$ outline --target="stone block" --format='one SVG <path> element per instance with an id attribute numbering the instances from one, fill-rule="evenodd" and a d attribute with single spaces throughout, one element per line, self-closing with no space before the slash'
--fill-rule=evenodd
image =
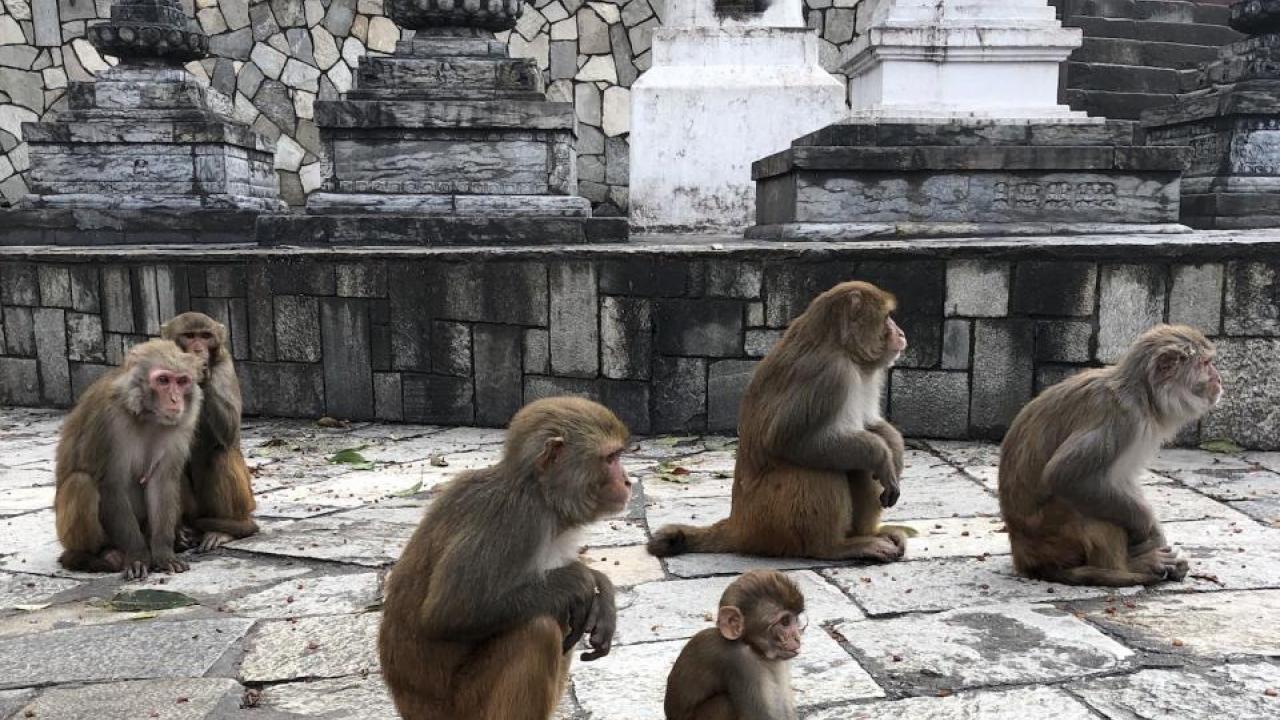
<path id="1" fill-rule="evenodd" d="M 397 289 L 389 295 L 389 324 L 391 336 L 392 368 L 399 370 L 431 370 L 431 336 L 432 324 L 430 308 L 438 307 L 440 288 L 430 282 L 434 277 L 422 265 L 392 263 L 389 268 L 389 286 Z"/>
<path id="2" fill-rule="evenodd" d="M 32 406 L 40 403 L 41 399 L 38 364 L 36 359 L 0 357 L 0 404 L 7 405 Z"/>
<path id="3" fill-rule="evenodd" d="M 279 362 L 271 363 L 243 362 L 237 367 L 242 387 L 245 413 L 271 416 L 317 418 L 325 414 L 324 399 L 324 377 L 322 365 L 312 363 L 293 363 Z"/>
<path id="4" fill-rule="evenodd" d="M 709 261 L 706 265 L 706 296 L 741 299 L 755 299 L 760 297 L 763 285 L 763 266 L 756 262 L 726 261 Z"/>
<path id="5" fill-rule="evenodd" d="M 246 269 L 246 291 L 248 314 L 247 319 L 249 330 L 250 357 L 256 361 L 271 362 L 276 359 L 274 316 L 274 306 L 271 285 L 270 274 L 266 266 L 261 264 L 255 264 Z"/>
<path id="6" fill-rule="evenodd" d="M 0 303 L 7 305 L 38 306 L 41 304 L 40 297 L 40 287 L 36 265 L 17 264 L 7 263 L 0 266 Z"/>
<path id="7" fill-rule="evenodd" d="M 606 260 L 599 263 L 598 270 L 600 292 L 610 295 L 635 295 L 647 297 L 681 297 L 696 294 L 694 290 L 702 285 L 701 267 L 696 263 L 685 260 L 668 260 L 636 257 L 623 260 Z"/>
<path id="8" fill-rule="evenodd" d="M 1198 328 L 1209 336 L 1217 335 L 1221 331 L 1224 278 L 1223 265 L 1215 263 L 1196 265 L 1175 265 L 1172 269 L 1172 280 L 1169 298 L 1168 321 L 1172 323 L 1188 324 Z"/>
<path id="9" fill-rule="evenodd" d="M 896 369 L 892 371 L 889 418 L 905 436 L 932 438 L 963 438 L 967 436 L 969 420 L 969 375 L 965 372 L 949 372 Z"/>
<path id="10" fill-rule="evenodd" d="M 1206 438 L 1226 438 L 1247 447 L 1268 450 L 1280 450 L 1280 404 L 1275 403 L 1280 394 L 1280 338 L 1221 338 L 1215 342 L 1218 353 L 1216 364 L 1222 377 L 1225 393 L 1219 405 L 1202 420 L 1202 436 Z"/>
<path id="11" fill-rule="evenodd" d="M 349 264 L 340 264 L 335 267 L 336 289 L 337 295 L 341 297 L 357 297 L 366 298 L 385 297 L 387 293 L 387 272 L 385 263 L 371 261 Z"/>
<path id="12" fill-rule="evenodd" d="M 1232 262 L 1227 264 L 1223 325 L 1224 332 L 1229 335 L 1260 335 L 1273 336 L 1280 335 L 1280 264 L 1260 262 Z"/>
<path id="13" fill-rule="evenodd" d="M 1035 386 L 1034 391 L 1036 395 L 1083 370 L 1080 366 L 1048 364 L 1039 366 L 1035 374 Z"/>
<path id="14" fill-rule="evenodd" d="M 763 358 L 782 338 L 785 331 L 774 329 L 749 329 L 745 331 L 744 349 L 746 356 L 754 358 Z"/>
<path id="15" fill-rule="evenodd" d="M 747 326 L 753 328 L 765 326 L 765 307 L 763 302 L 752 302 L 747 304 L 747 311 L 746 320 Z"/>
<path id="16" fill-rule="evenodd" d="M 158 335 L 162 321 L 169 318 L 160 318 L 158 280 L 155 266 L 139 266 L 130 268 L 130 283 L 133 297 L 131 302 L 134 314 L 134 332 L 150 335 Z M 229 321 L 221 316 L 219 320 L 229 325 Z"/>
<path id="17" fill-rule="evenodd" d="M 404 421 L 411 422 L 469 425 L 475 421 L 473 400 L 474 396 L 471 379 L 413 373 L 401 373 Z"/>
<path id="18" fill-rule="evenodd" d="M 384 421 L 400 421 L 404 420 L 402 398 L 401 377 L 399 373 L 393 373 L 375 372 L 374 380 L 375 418 Z"/>
<path id="19" fill-rule="evenodd" d="M 707 360 L 700 358 L 676 357 L 657 357 L 653 364 L 652 431 L 660 433 L 683 432 L 700 432 L 706 429 L 707 419 Z"/>
<path id="20" fill-rule="evenodd" d="M 1013 314 L 1026 315 L 1073 316 L 1090 316 L 1094 313 L 1097 279 L 1097 268 L 1093 263 L 1078 261 L 1027 261 L 1017 263 L 1014 272 L 1009 309 Z"/>
<path id="21" fill-rule="evenodd" d="M 944 321 L 942 346 L 941 367 L 945 370 L 967 370 L 970 366 L 971 332 L 971 322 L 966 320 L 950 319 Z"/>
<path id="22" fill-rule="evenodd" d="M 98 268 L 94 266 L 73 266 L 70 271 L 72 303 L 72 308 L 79 311 L 96 313 L 100 310 Z"/>
<path id="23" fill-rule="evenodd" d="M 744 353 L 743 325 L 744 303 L 733 300 L 672 300 L 656 301 L 655 320 L 658 352 L 668 355 L 688 355 L 718 357 L 741 357 Z"/>
<path id="24" fill-rule="evenodd" d="M 438 317 L 453 320 L 517 325 L 546 326 L 548 289 L 546 267 L 539 263 L 525 262 L 464 263 L 444 263 L 427 266 L 425 282 L 440 292 Z"/>
<path id="25" fill-rule="evenodd" d="M 22 356 L 31 357 L 36 355 L 35 326 L 34 328 L 32 309 L 25 307 L 5 307 L 3 310 L 5 347 L 8 354 Z"/>
<path id="26" fill-rule="evenodd" d="M 522 406 L 523 388 L 522 350 L 523 338 L 523 329 L 516 326 L 480 324 L 474 326 L 474 366 L 476 422 L 484 426 L 505 427 L 515 413 Z"/>
<path id="27" fill-rule="evenodd" d="M 1036 322 L 1036 341 L 1035 360 L 1040 362 L 1087 363 L 1092 357 L 1093 325 L 1091 321 L 1083 320 L 1054 320 Z"/>
<path id="28" fill-rule="evenodd" d="M 549 332 L 544 329 L 527 329 L 524 335 L 524 372 L 530 374 L 546 374 L 550 372 Z"/>
<path id="29" fill-rule="evenodd" d="M 830 261 L 822 263 L 804 264 L 792 262 L 767 265 L 764 274 L 766 325 L 770 327 L 784 327 L 795 317 L 802 313 L 817 295 L 841 282 L 862 277 L 856 272 L 857 266 L 851 262 Z"/>
<path id="30" fill-rule="evenodd" d="M 322 357 L 318 298 L 309 296 L 279 295 L 274 300 L 276 349 L 278 360 L 289 362 L 319 362 Z"/>
<path id="31" fill-rule="evenodd" d="M 607 296 L 601 299 L 600 310 L 600 321 L 602 373 L 606 378 L 647 380 L 650 376 L 650 362 L 653 344 L 651 302 L 647 299 Z"/>
<path id="32" fill-rule="evenodd" d="M 319 301 L 323 364 L 325 383 L 325 400 L 326 414 L 332 417 L 348 419 L 368 419 L 374 417 L 374 393 L 373 389 L 369 321 L 366 302 L 358 299 L 324 298 Z"/>
<path id="33" fill-rule="evenodd" d="M 1010 266 L 1005 262 L 960 259 L 948 261 L 946 268 L 946 293 L 945 312 L 947 316 L 988 317 L 1003 317 L 1009 314 Z"/>
<path id="34" fill-rule="evenodd" d="M 547 376 L 526 375 L 524 379 L 524 402 L 529 403 L 539 399 L 563 395 L 568 395 L 588 398 L 598 402 L 602 400 L 599 382 L 595 380 Z"/>
<path id="35" fill-rule="evenodd" d="M 103 320 L 105 329 L 112 332 L 131 333 L 135 331 L 134 318 L 132 303 L 132 286 L 128 268 L 116 266 L 102 268 L 101 287 Z"/>
<path id="36" fill-rule="evenodd" d="M 246 277 L 245 268 L 239 265 L 218 265 L 206 267 L 205 272 L 206 296 L 211 297 L 229 298 L 234 297 L 244 297 L 246 293 L 245 281 Z"/>
<path id="37" fill-rule="evenodd" d="M 388 324 L 378 324 L 374 319 L 370 328 L 371 358 L 372 369 L 376 371 L 387 371 L 392 369 L 392 351 L 391 330 Z M 375 312 L 371 309 L 371 315 Z"/>
<path id="38" fill-rule="evenodd" d="M 85 391 L 102 376 L 114 368 L 107 365 L 78 363 L 72 362 L 70 366 L 70 377 L 73 402 L 78 400 Z"/>
<path id="39" fill-rule="evenodd" d="M 549 268 L 549 291 L 550 303 L 549 334 L 551 369 L 554 374 L 563 376 L 594 377 L 599 369 L 599 347 L 597 281 L 595 267 L 587 262 L 557 263 Z"/>
<path id="40" fill-rule="evenodd" d="M 1100 282 L 1097 359 L 1106 363 L 1114 363 L 1143 331 L 1163 321 L 1166 295 L 1166 275 L 1163 267 L 1148 265 L 1110 265 L 1103 267 Z"/>
<path id="41" fill-rule="evenodd" d="M 41 265 L 38 272 L 39 278 L 41 305 L 45 307 L 53 307 L 68 308 L 72 307 L 70 268 L 59 266 Z"/>
<path id="42" fill-rule="evenodd" d="M 1031 397 L 1033 381 L 1034 323 L 1026 320 L 977 320 L 975 324 L 973 366 L 982 370 L 974 374 L 969 407 L 970 426 L 976 435 L 994 439 L 999 438 L 1022 407 Z"/>
<path id="43" fill-rule="evenodd" d="M 436 373 L 464 377 L 472 374 L 472 343 L 471 328 L 467 324 L 442 321 L 432 323 L 431 336 L 431 366 Z"/>
<path id="44" fill-rule="evenodd" d="M 105 348 L 103 330 L 100 316 L 91 314 L 67 312 L 65 318 L 67 330 L 67 356 L 69 360 L 80 362 L 103 362 L 105 358 Z"/>
<path id="45" fill-rule="evenodd" d="M 42 694 L 31 703 L 21 715 L 43 718 L 70 717 L 89 715 L 100 718 L 128 717 L 137 713 L 140 707 L 167 707 L 179 704 L 190 717 L 207 717 L 228 698 L 242 694 L 244 689 L 235 681 L 229 678 L 190 678 L 170 679 L 159 679 L 95 684 L 82 687 L 59 687 Z"/>
<path id="46" fill-rule="evenodd" d="M 707 388 L 707 430 L 713 432 L 732 432 L 737 430 L 741 402 L 758 362 L 753 360 L 722 360 L 711 362 L 708 369 Z"/>
<path id="47" fill-rule="evenodd" d="M 650 412 L 650 384 L 642 382 L 603 379 L 598 381 L 599 401 L 614 412 L 633 434 L 645 435 L 651 433 Z"/>

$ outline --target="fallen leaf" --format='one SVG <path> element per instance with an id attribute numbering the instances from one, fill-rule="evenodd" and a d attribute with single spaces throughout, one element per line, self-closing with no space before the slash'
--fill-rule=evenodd
<path id="1" fill-rule="evenodd" d="M 1222 454 L 1243 452 L 1244 448 L 1227 439 L 1213 439 L 1200 444 L 1199 449 L 1213 453 L 1222 453 Z"/>
<path id="2" fill-rule="evenodd" d="M 413 485 L 403 490 L 397 491 L 390 494 L 391 497 L 406 497 L 414 495 L 421 491 L 423 486 L 423 481 L 418 481 Z"/>
<path id="3" fill-rule="evenodd" d="M 166 590 L 148 589 L 128 590 L 119 592 L 109 601 L 109 607 L 113 610 L 119 612 L 140 612 L 165 610 L 194 605 L 198 604 L 195 599 L 181 593 Z"/>
<path id="4" fill-rule="evenodd" d="M 348 421 L 336 419 L 325 415 L 316 421 L 316 425 L 325 428 L 343 428 L 349 426 L 349 422 Z"/>

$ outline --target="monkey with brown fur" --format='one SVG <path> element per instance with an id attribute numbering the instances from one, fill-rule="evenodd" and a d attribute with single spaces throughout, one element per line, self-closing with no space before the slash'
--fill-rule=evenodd
<path id="1" fill-rule="evenodd" d="M 583 398 L 560 397 L 539 400 L 524 407 L 511 419 L 501 460 L 493 467 L 460 473 L 441 491 L 412 537 L 388 580 L 378 646 L 383 674 L 400 714 L 407 720 L 546 720 L 556 708 L 567 680 L 571 648 L 586 634 L 591 648 L 581 659 L 591 661 L 609 653 L 616 622 L 614 591 L 608 577 L 577 560 L 582 526 L 621 511 L 630 499 L 630 484 L 620 460 L 629 432 L 610 410 Z"/>
<path id="2" fill-rule="evenodd" d="M 901 434 L 881 417 L 879 404 L 886 372 L 906 347 L 906 337 L 890 316 L 897 303 L 892 295 L 866 282 L 850 281 L 822 293 L 790 325 L 781 341 L 760 363 L 746 391 L 740 409 L 739 444 L 729 517 L 705 528 L 677 525 L 660 528 L 649 542 L 649 552 L 659 557 L 689 552 L 735 552 L 747 554 L 888 562 L 900 559 L 905 552 L 906 529 L 879 525 L 882 508 L 897 503 L 904 448 Z"/>
<path id="3" fill-rule="evenodd" d="M 203 362 L 167 340 L 153 340 L 131 348 L 122 366 L 102 376 L 85 392 L 64 422 L 56 454 L 55 522 L 59 540 L 65 549 L 58 560 L 65 569 L 95 572 L 122 572 L 126 578 L 144 578 L 151 569 L 183 573 L 189 566 L 174 554 L 174 542 L 180 515 L 182 470 L 189 453 L 202 402 L 202 393 L 196 382 L 203 370 Z"/>
<path id="4" fill-rule="evenodd" d="M 804 597 L 792 581 L 780 572 L 769 570 L 755 570 L 744 574 L 729 585 L 720 599 L 716 627 L 701 631 L 686 644 L 669 674 L 664 705 L 667 720 L 795 720 L 797 716 L 790 681 L 789 661 L 799 653 L 803 628 Z"/>
<path id="5" fill-rule="evenodd" d="M 200 384 L 204 394 L 204 402 L 186 476 L 187 481 L 184 494 L 184 522 L 202 533 L 197 551 L 208 552 L 232 540 L 250 536 L 259 530 L 251 515 L 256 506 L 251 485 L 251 476 L 240 447 L 242 397 L 232 358 L 227 348 L 227 331 L 225 326 L 202 313 L 188 311 L 168 321 L 161 328 L 162 337 L 175 342 L 185 351 L 201 358 L 207 363 L 207 371 Z"/>
<path id="6" fill-rule="evenodd" d="M 1137 480 L 1160 446 L 1215 405 L 1224 390 L 1214 363 L 1215 348 L 1198 330 L 1185 326 L 1159 325 L 1141 335 L 1115 366 L 1082 372 L 1046 390 L 1019 412 L 1003 441 L 999 471 L 999 498 L 1010 540 L 1015 568 L 1026 576 L 1070 584 L 1120 586 L 1184 579 L 1189 563 L 1168 546 L 1163 532 Z"/>

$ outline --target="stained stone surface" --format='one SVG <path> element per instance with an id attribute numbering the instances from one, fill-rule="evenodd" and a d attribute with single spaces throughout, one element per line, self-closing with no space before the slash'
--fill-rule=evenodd
<path id="1" fill-rule="evenodd" d="M 915 440 L 906 457 L 902 500 L 884 518 L 914 529 L 904 561 L 883 565 L 715 554 L 654 558 L 643 547 L 657 526 L 673 521 L 709 524 L 728 513 L 736 445 L 729 437 L 639 437 L 625 459 L 636 485 L 635 499 L 620 516 L 596 524 L 583 534 L 580 558 L 618 585 L 619 627 L 611 655 L 592 663 L 576 662 L 556 720 L 662 718 L 663 685 L 671 664 L 689 637 L 711 625 L 718 596 L 737 573 L 761 567 L 787 571 L 805 594 L 810 622 L 791 675 L 804 718 L 960 719 L 1271 717 L 1277 701 L 1265 691 L 1280 688 L 1273 659 L 1280 650 L 1280 527 L 1249 508 L 1273 503 L 1278 460 L 1269 452 L 1213 454 L 1196 450 L 1162 451 L 1141 481 L 1170 541 L 1189 557 L 1192 571 L 1183 582 L 1140 588 L 1068 587 L 1016 577 L 993 493 L 998 447 L 988 443 Z M 256 419 L 246 424 L 244 446 L 263 513 L 313 508 L 305 518 L 259 516 L 261 532 L 209 555 L 190 555 L 191 571 L 128 584 L 116 576 L 61 571 L 51 509 L 16 505 L 0 521 L 0 717 L 32 707 L 39 717 L 78 717 L 79 708 L 92 708 L 94 718 L 137 717 L 138 706 L 173 720 L 333 717 L 375 720 L 394 717 L 375 656 L 378 608 L 388 572 L 442 484 L 455 473 L 495 462 L 504 436 L 500 430 L 354 423 L 332 428 L 301 420 Z M 0 409 L 0 497 L 20 497 L 18 490 L 52 492 L 52 447 L 62 415 L 58 412 Z M 170 590 L 192 597 L 196 605 L 153 612 L 114 612 L 106 602 L 122 587 Z M 369 465 L 329 463 L 335 452 L 356 447 Z M 241 697 L 256 698 L 253 708 L 239 708 Z"/>

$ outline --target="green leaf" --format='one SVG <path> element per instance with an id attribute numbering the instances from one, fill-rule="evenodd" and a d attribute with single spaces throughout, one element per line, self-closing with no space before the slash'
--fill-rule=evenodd
<path id="1" fill-rule="evenodd" d="M 423 486 L 423 482 L 420 480 L 413 485 L 405 489 L 391 493 L 389 497 L 407 497 L 412 496 L 420 492 Z"/>
<path id="2" fill-rule="evenodd" d="M 332 464 L 346 464 L 362 466 L 356 469 L 369 469 L 374 465 L 358 452 L 366 446 L 353 447 L 339 451 L 328 458 L 328 462 Z"/>
<path id="3" fill-rule="evenodd" d="M 120 591 L 110 600 L 109 607 L 113 610 L 121 612 L 160 611 L 199 604 L 195 599 L 181 593 L 163 590 L 150 589 Z"/>
<path id="4" fill-rule="evenodd" d="M 1214 439 L 1203 443 L 1199 446 L 1202 450 L 1214 453 L 1240 453 L 1245 449 L 1228 439 Z"/>

